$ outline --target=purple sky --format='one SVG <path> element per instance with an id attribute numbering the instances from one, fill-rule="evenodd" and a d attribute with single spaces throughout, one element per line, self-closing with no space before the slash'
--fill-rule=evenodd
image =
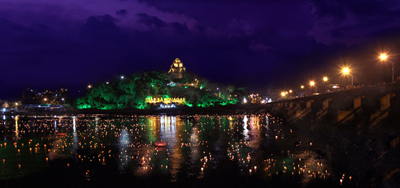
<path id="1" fill-rule="evenodd" d="M 268 87 L 281 88 L 297 87 L 311 79 L 319 79 L 325 74 L 331 77 L 332 82 L 344 81 L 338 74 L 338 67 L 344 63 L 353 66 L 355 83 L 368 84 L 390 80 L 390 65 L 379 63 L 375 56 L 382 50 L 390 52 L 395 63 L 396 75 L 400 73 L 399 59 L 400 23 L 400 2 L 396 0 L 312 0 L 308 1 L 296 0 L 257 0 L 243 1 L 165 0 L 161 1 L 149 0 L 132 1 L 128 0 L 65 0 L 61 1 L 47 0 L 0 0 L 0 99 L 11 99 L 20 97 L 22 90 L 29 86 L 36 89 L 56 89 L 67 86 L 73 92 L 88 85 L 112 79 L 117 75 L 126 75 L 131 73 L 152 70 L 167 70 L 176 56 L 182 60 L 188 71 L 217 82 L 242 86 L 262 92 Z"/>

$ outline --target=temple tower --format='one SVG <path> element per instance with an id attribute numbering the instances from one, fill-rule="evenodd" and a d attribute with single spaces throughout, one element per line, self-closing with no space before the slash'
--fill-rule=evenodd
<path id="1" fill-rule="evenodd" d="M 186 69 L 183 65 L 183 64 L 179 58 L 176 58 L 173 62 L 170 69 L 169 69 L 168 73 L 174 78 L 178 78 L 178 79 L 182 78 L 182 73 L 186 71 Z"/>

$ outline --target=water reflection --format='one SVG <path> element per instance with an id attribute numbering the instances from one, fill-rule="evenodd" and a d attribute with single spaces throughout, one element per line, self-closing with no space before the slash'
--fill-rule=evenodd
<path id="1" fill-rule="evenodd" d="M 18 140 L 19 138 L 19 129 L 18 131 L 19 127 L 18 122 L 19 116 L 15 116 L 15 139 Z"/>
<path id="2" fill-rule="evenodd" d="M 313 180 L 330 178 L 331 170 L 324 159 L 318 159 L 309 147 L 299 148 L 287 142 L 284 135 L 292 133 L 291 129 L 285 128 L 280 119 L 271 118 L 263 114 L 258 115 L 202 116 L 132 116 L 110 117 L 98 115 L 90 117 L 48 117 L 43 118 L 29 117 L 21 119 L 15 116 L 15 134 L 16 140 L 5 139 L 0 145 L 0 156 L 7 150 L 9 156 L 4 160 L 9 160 L 10 156 L 22 161 L 28 161 L 33 157 L 41 162 L 41 168 L 47 168 L 48 163 L 60 163 L 67 168 L 73 167 L 82 170 L 82 176 L 89 180 L 98 173 L 101 166 L 110 166 L 115 165 L 121 174 L 130 173 L 138 178 L 163 176 L 171 182 L 175 182 L 189 178 L 209 178 L 217 171 L 223 171 L 229 169 L 225 164 L 233 165 L 239 169 L 240 176 L 253 176 L 258 177 L 257 181 L 264 182 L 270 181 L 274 178 L 292 178 L 293 181 L 306 184 Z M 9 122 L 4 121 L 2 133 L 7 139 Z M 157 147 L 153 144 L 159 141 L 164 141 L 168 144 L 164 147 Z M 18 169 L 18 164 L 10 163 L 16 167 L 15 171 L 24 171 L 24 168 Z M 30 151 L 28 156 L 22 154 L 25 150 Z M 15 148 L 6 147 L 7 143 L 12 146 L 15 142 Z M 58 160 L 66 160 L 65 164 Z"/>

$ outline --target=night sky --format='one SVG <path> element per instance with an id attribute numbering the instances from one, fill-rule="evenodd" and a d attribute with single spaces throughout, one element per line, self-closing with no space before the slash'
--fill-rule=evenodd
<path id="1" fill-rule="evenodd" d="M 320 80 L 322 76 L 328 75 L 333 83 L 344 82 L 339 73 L 339 67 L 344 64 L 351 66 L 356 84 L 375 84 L 384 81 L 389 82 L 391 78 L 391 69 L 389 64 L 380 63 L 377 57 L 380 51 L 390 52 L 390 57 L 395 63 L 396 74 L 399 75 L 400 31 L 400 1 L 396 0 L 265 0 L 228 1 L 214 0 L 164 0 L 160 1 L 150 0 L 135 1 L 129 0 L 0 0 L 0 99 L 7 100 L 19 98 L 24 88 L 29 87 L 40 90 L 67 87 L 72 95 L 89 84 L 94 84 L 112 79 L 116 76 L 151 70 L 160 70 L 167 71 L 175 58 L 180 58 L 189 72 L 216 82 L 243 87 L 259 92 L 264 92 L 268 88 L 284 88 L 297 87 L 311 79 Z"/>

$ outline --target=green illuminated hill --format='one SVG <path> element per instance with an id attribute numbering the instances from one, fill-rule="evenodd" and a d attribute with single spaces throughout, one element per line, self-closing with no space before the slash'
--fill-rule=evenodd
<path id="1" fill-rule="evenodd" d="M 95 85 L 89 88 L 87 94 L 76 101 L 76 107 L 79 109 L 87 109 L 87 108 L 108 110 L 113 109 L 135 108 L 142 109 L 157 108 L 163 105 L 175 104 L 173 106 L 185 105 L 190 107 L 194 106 L 203 107 L 208 107 L 218 105 L 236 104 L 242 96 L 243 90 L 236 89 L 232 86 L 225 87 L 212 83 L 204 79 L 198 79 L 195 75 L 185 72 L 181 78 L 177 79 L 172 77 L 166 72 L 151 71 L 138 74 L 133 74 L 129 76 L 121 78 L 117 78 L 110 82 L 106 82 Z M 180 99 L 179 103 L 173 100 Z"/>

